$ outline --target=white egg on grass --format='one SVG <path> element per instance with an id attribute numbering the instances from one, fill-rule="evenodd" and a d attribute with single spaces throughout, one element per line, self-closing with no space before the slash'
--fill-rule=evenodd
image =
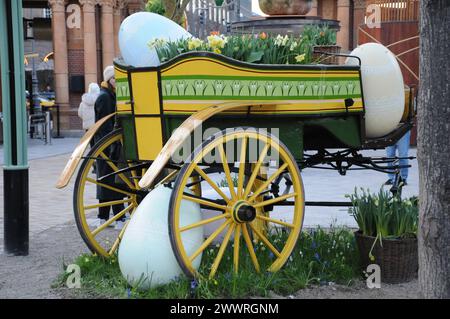
<path id="1" fill-rule="evenodd" d="M 177 261 L 171 245 L 168 228 L 168 215 L 169 203 L 172 190 L 164 186 L 159 186 L 150 192 L 142 201 L 132 216 L 121 241 L 118 252 L 118 262 L 122 274 L 129 284 L 142 290 L 159 286 L 170 282 L 183 273 Z M 199 204 L 186 200 L 182 200 L 180 210 L 180 227 L 199 222 L 202 218 Z M 192 255 L 203 242 L 204 238 L 202 225 L 183 232 L 181 237 L 187 256 Z M 200 266 L 202 253 L 192 262 L 195 269 Z"/>
<path id="2" fill-rule="evenodd" d="M 361 73 L 365 107 L 365 121 L 366 137 L 373 138 L 381 137 L 390 133 L 397 127 L 401 120 L 404 110 L 405 98 L 403 76 L 399 65 L 393 53 L 383 45 L 376 43 L 367 43 L 359 46 L 351 52 L 351 55 L 358 56 L 361 60 Z M 345 63 L 348 65 L 358 65 L 358 60 L 354 58 L 348 58 Z"/>
<path id="3" fill-rule="evenodd" d="M 123 60 L 127 64 L 135 67 L 158 66 L 160 62 L 155 49 L 148 46 L 149 42 L 156 39 L 163 39 L 169 41 L 176 41 L 180 39 L 193 37 L 192 35 L 179 25 L 173 21 L 163 16 L 154 13 L 146 12 L 139 12 L 126 17 L 121 24 L 118 37 L 119 41 L 119 46 Z"/>

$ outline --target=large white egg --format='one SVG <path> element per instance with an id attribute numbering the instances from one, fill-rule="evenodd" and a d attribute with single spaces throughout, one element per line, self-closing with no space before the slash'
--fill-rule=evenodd
<path id="1" fill-rule="evenodd" d="M 383 136 L 393 131 L 400 122 L 403 114 L 405 101 L 404 90 L 404 84 L 401 70 L 394 54 L 381 44 L 373 43 L 367 43 L 359 46 L 351 52 L 351 55 L 358 56 L 361 60 L 361 73 L 365 106 L 365 122 L 366 136 L 369 138 L 375 138 Z M 358 65 L 357 59 L 349 58 L 345 61 L 347 65 Z"/>
<path id="2" fill-rule="evenodd" d="M 174 41 L 184 38 L 192 37 L 192 35 L 173 21 L 163 16 L 154 13 L 146 12 L 138 12 L 127 17 L 123 21 L 120 27 L 118 36 L 119 42 L 119 46 L 124 62 L 129 65 L 137 67 L 156 66 L 160 64 L 158 57 L 155 50 L 149 48 L 148 44 L 151 40 L 158 39 L 162 39 Z"/>
<path id="3" fill-rule="evenodd" d="M 159 186 L 150 192 L 142 201 L 131 218 L 119 247 L 118 260 L 121 272 L 129 284 L 140 289 L 146 289 L 168 283 L 183 273 L 179 266 L 171 246 L 168 230 L 168 211 L 170 198 L 172 190 L 164 186 Z M 184 200 L 181 204 L 180 213 L 180 223 L 181 227 L 201 221 L 200 206 L 196 203 Z M 182 232 L 182 239 L 187 255 L 192 255 L 203 242 L 204 238 L 202 226 Z M 193 265 L 197 270 L 200 265 L 202 253 L 194 261 Z"/>

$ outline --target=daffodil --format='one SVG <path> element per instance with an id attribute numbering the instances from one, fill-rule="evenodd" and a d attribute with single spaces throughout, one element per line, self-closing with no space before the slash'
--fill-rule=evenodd
<path id="1" fill-rule="evenodd" d="M 207 37 L 208 45 L 213 51 L 213 52 L 220 53 L 215 49 L 219 49 L 219 51 L 224 48 L 226 43 L 227 43 L 227 39 L 222 34 L 221 36 L 217 35 L 211 35 Z"/>
<path id="2" fill-rule="evenodd" d="M 299 54 L 301 55 L 297 55 L 295 58 L 296 62 L 299 63 L 303 62 L 305 59 L 305 54 Z"/>
<path id="3" fill-rule="evenodd" d="M 159 38 L 156 38 L 149 41 L 148 46 L 152 49 L 159 47 L 161 47 L 165 45 L 167 40 Z"/>
<path id="4" fill-rule="evenodd" d="M 294 51 L 298 44 L 295 40 L 294 42 L 291 43 L 290 47 L 290 51 Z"/>
<path id="5" fill-rule="evenodd" d="M 193 38 L 188 41 L 188 49 L 190 50 L 194 50 L 200 47 L 203 43 L 203 41 L 197 38 Z"/>
<path id="6" fill-rule="evenodd" d="M 278 35 L 275 40 L 275 45 L 278 46 L 286 46 L 287 42 L 289 41 L 289 37 L 287 35 L 283 37 L 284 36 Z"/>

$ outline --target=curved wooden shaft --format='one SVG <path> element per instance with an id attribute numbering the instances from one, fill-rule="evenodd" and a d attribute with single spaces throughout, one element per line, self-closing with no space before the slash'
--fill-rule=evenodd
<path id="1" fill-rule="evenodd" d="M 104 117 L 95 123 L 85 134 L 81 139 L 79 143 L 73 152 L 70 158 L 62 172 L 56 184 L 56 188 L 64 188 L 69 182 L 80 162 L 83 155 L 88 147 L 91 140 L 94 136 L 98 129 L 108 120 L 117 113 L 113 113 Z"/>

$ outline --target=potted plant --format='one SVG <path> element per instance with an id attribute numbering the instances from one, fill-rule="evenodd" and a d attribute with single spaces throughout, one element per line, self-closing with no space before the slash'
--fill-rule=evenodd
<path id="1" fill-rule="evenodd" d="M 302 37 L 309 38 L 312 43 L 313 49 L 313 55 L 312 60 L 317 63 L 328 64 L 338 64 L 338 57 L 328 54 L 340 54 L 341 47 L 336 44 L 336 30 L 332 29 L 325 25 L 326 26 L 305 26 L 305 27 L 302 33 Z"/>
<path id="2" fill-rule="evenodd" d="M 312 0 L 259 0 L 259 4 L 261 11 L 268 15 L 304 15 L 308 13 L 311 9 L 312 5 Z"/>
<path id="3" fill-rule="evenodd" d="M 368 264 L 376 264 L 380 266 L 382 283 L 397 283 L 406 282 L 416 277 L 418 268 L 417 235 L 418 213 L 418 198 L 402 199 L 398 196 L 393 196 L 382 188 L 378 194 L 371 194 L 367 191 L 357 192 L 348 196 L 354 206 L 349 211 L 357 223 L 359 228 L 355 233 L 355 237 L 360 256 L 362 269 L 366 271 Z"/>

